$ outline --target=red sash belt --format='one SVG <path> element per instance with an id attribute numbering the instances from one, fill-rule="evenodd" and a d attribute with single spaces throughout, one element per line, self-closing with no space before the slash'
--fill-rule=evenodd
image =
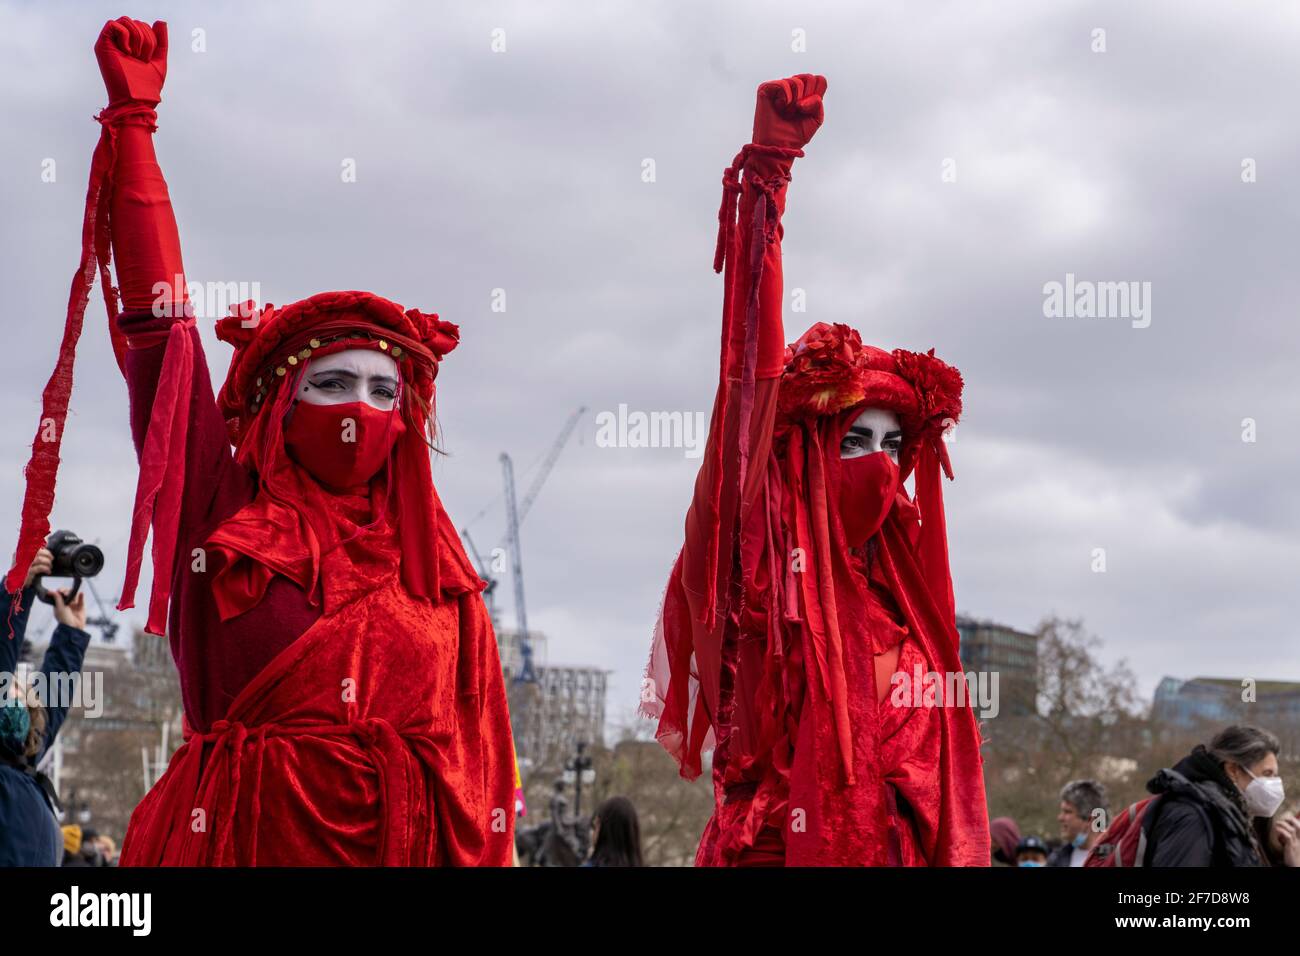
<path id="1" fill-rule="evenodd" d="M 191 824 L 165 828 L 181 836 L 179 864 L 197 866 L 251 865 L 257 861 L 258 820 L 261 810 L 262 776 L 266 739 L 280 737 L 354 737 L 377 771 L 380 787 L 380 809 L 385 837 L 376 863 L 387 866 L 411 865 L 410 855 L 408 817 L 409 775 L 406 768 L 413 755 L 399 732 L 386 719 L 367 718 L 344 724 L 269 724 L 250 727 L 238 721 L 217 720 L 206 733 L 191 732 L 171 760 L 167 775 L 176 775 L 175 784 L 166 788 L 165 804 L 158 812 L 191 814 L 194 809 L 203 808 L 208 819 L 197 833 Z M 243 783 L 246 756 L 250 758 L 251 821 L 241 821 L 240 831 L 251 835 L 246 860 L 238 857 L 234 837 L 235 812 Z M 161 865 L 164 847 L 159 846 L 143 855 L 157 858 L 132 861 L 137 865 Z M 202 755 L 209 745 L 210 751 L 205 762 Z"/>

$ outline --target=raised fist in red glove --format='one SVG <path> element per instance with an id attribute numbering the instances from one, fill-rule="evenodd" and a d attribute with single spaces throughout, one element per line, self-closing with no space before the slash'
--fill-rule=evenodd
<path id="1" fill-rule="evenodd" d="M 108 93 L 110 107 L 133 101 L 156 107 L 160 101 L 167 67 L 168 36 L 166 22 L 158 21 L 151 25 L 125 17 L 105 23 L 94 49 Z"/>
<path id="2" fill-rule="evenodd" d="M 758 88 L 752 142 L 763 145 L 800 149 L 810 141 L 823 121 L 823 95 L 828 87 L 824 76 L 813 74 L 801 74 L 787 78 L 763 83 Z"/>

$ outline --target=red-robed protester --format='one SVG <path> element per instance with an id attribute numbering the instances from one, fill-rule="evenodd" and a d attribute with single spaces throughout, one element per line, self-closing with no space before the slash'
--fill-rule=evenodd
<path id="1" fill-rule="evenodd" d="M 943 434 L 961 414 L 961 376 L 932 355 L 872 348 L 847 326 L 818 323 L 787 349 L 782 318 L 782 222 L 792 165 L 822 123 L 825 78 L 806 74 L 760 85 L 753 138 L 725 172 L 715 270 L 725 272 L 721 372 L 708 442 L 686 521 L 686 540 L 670 577 L 643 687 L 641 712 L 658 720 L 657 736 L 689 780 L 702 772 L 702 754 L 711 748 L 715 807 L 698 849 L 696 865 L 989 865 L 989 838 L 978 730 L 969 700 L 911 691 L 920 675 L 961 673 L 940 481 L 941 469 L 951 477 Z M 909 496 L 901 482 L 915 473 L 915 496 Z"/>
<path id="2" fill-rule="evenodd" d="M 59 364 L 45 394 L 45 413 L 61 431 L 71 386 L 72 355 L 95 268 L 100 269 L 118 360 L 129 387 L 132 429 L 141 464 L 121 607 L 130 608 L 150 528 L 154 572 L 147 631 L 167 635 L 181 677 L 186 741 L 132 816 L 120 858 L 121 865 L 510 865 L 514 810 L 513 748 L 498 650 L 476 576 L 433 487 L 429 465 L 438 363 L 457 345 L 458 327 L 366 292 L 325 292 L 280 309 L 245 304 L 217 323 L 217 337 L 235 348 L 225 383 L 214 398 L 200 340 L 187 304 L 177 226 L 151 140 L 166 67 L 167 26 L 122 19 L 106 24 L 95 49 L 110 96 L 91 173 L 81 264 L 73 286 Z M 37 432 L 16 566 L 24 568 L 47 533 L 58 451 Z M 117 258 L 117 291 L 108 286 L 109 252 Z"/>

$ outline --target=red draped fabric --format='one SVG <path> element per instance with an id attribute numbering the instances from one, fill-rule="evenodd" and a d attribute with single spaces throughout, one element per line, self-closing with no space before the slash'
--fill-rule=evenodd
<path id="1" fill-rule="evenodd" d="M 716 805 L 697 852 L 697 865 L 989 865 L 989 842 L 978 729 L 970 706 L 902 706 L 876 685 L 879 662 L 897 654 L 896 673 L 960 672 L 939 478 L 940 465 L 952 476 L 935 424 L 961 377 L 929 356 L 862 349 L 828 326 L 808 332 L 851 355 L 855 397 L 824 414 L 786 415 L 788 383 L 794 397 L 823 402 L 830 393 L 821 379 L 791 382 L 782 318 L 781 222 L 795 149 L 748 146 L 725 175 L 716 265 L 725 267 L 721 376 L 706 450 L 686 521 L 685 545 L 669 578 L 642 692 L 642 713 L 658 721 L 657 736 L 689 780 L 701 774 L 710 748 Z M 905 422 L 904 477 L 916 468 L 916 498 L 901 493 L 865 555 L 849 550 L 839 518 L 840 439 L 859 410 L 874 405 L 898 410 Z M 816 78 L 799 77 L 780 82 L 807 92 Z"/>
<path id="2" fill-rule="evenodd" d="M 396 536 L 370 542 L 363 565 L 339 550 L 323 556 L 325 615 L 266 666 L 206 732 L 191 732 L 162 778 L 134 812 L 122 851 L 121 865 L 510 865 L 513 844 L 514 782 L 509 720 L 495 640 L 477 590 L 435 604 L 410 596 L 398 577 Z M 438 546 L 456 546 L 448 531 Z"/>

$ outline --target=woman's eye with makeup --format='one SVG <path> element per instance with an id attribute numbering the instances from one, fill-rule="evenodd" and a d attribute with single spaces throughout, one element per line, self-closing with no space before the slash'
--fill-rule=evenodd
<path id="1" fill-rule="evenodd" d="M 844 451 L 855 450 L 862 447 L 862 441 L 859 437 L 853 436 L 844 438 L 841 445 L 841 450 Z"/>
<path id="2" fill-rule="evenodd" d="M 313 386 L 323 391 L 339 391 L 343 389 L 343 383 L 338 379 L 324 379 L 311 382 Z"/>
<path id="3" fill-rule="evenodd" d="M 391 388 L 387 386 L 378 386 L 371 391 L 373 396 L 389 401 L 395 399 L 395 391 Z"/>

